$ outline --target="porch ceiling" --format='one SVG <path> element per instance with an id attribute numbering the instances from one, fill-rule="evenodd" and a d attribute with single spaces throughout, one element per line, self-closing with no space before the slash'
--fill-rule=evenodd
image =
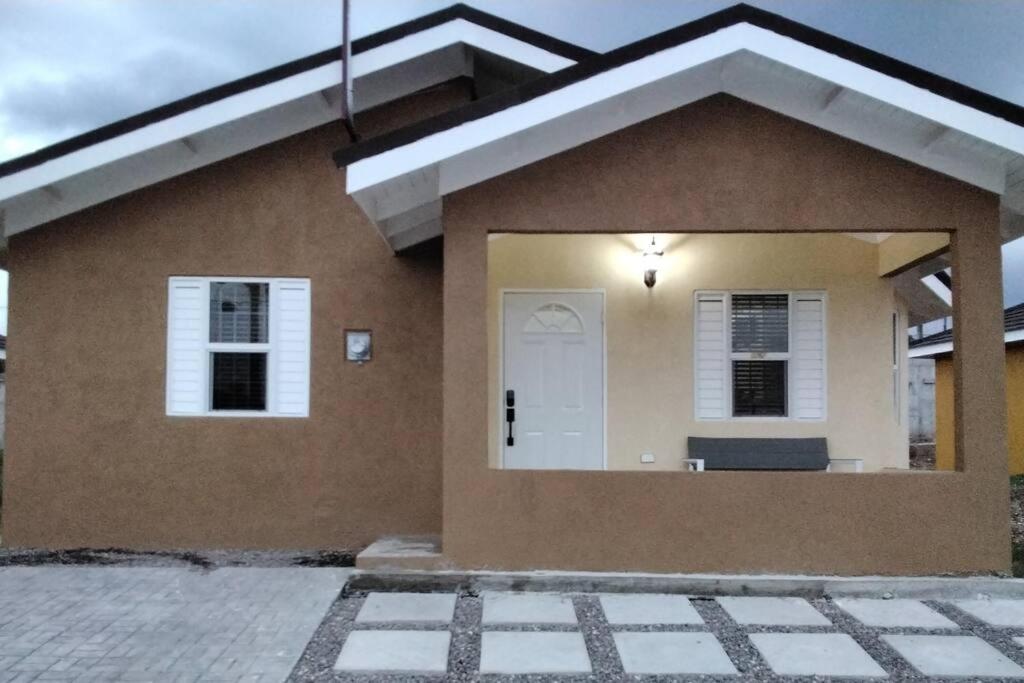
<path id="1" fill-rule="evenodd" d="M 661 49 L 483 116 L 460 122 L 449 117 L 450 126 L 426 134 L 408 133 L 406 143 L 396 135 L 390 148 L 383 140 L 369 154 L 351 161 L 339 156 L 339 164 L 348 163 L 347 188 L 395 249 L 441 233 L 440 217 L 431 217 L 429 226 L 396 220 L 443 196 L 712 95 L 723 92 L 1001 195 L 1004 209 L 1004 240 L 1024 234 L 1024 126 L 1015 123 L 759 26 L 741 22 L 688 41 Z M 880 242 L 884 232 L 868 238 Z"/>

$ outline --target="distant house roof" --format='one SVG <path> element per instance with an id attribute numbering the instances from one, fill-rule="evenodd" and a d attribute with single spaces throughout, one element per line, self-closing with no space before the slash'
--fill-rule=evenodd
<path id="1" fill-rule="evenodd" d="M 953 344 L 953 331 L 951 327 L 950 329 L 914 340 L 909 343 L 911 357 L 930 357 L 952 352 Z M 1004 317 L 1005 342 L 1009 344 L 1024 341 L 1024 303 L 1005 309 Z"/>
<path id="2" fill-rule="evenodd" d="M 6 345 L 7 337 L 4 335 L 0 334 L 0 350 L 6 350 Z"/>

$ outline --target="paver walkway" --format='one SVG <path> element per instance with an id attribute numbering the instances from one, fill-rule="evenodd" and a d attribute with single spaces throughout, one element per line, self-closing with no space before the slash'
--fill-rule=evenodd
<path id="1" fill-rule="evenodd" d="M 283 681 L 288 677 L 305 646 L 340 591 L 348 574 L 347 570 L 324 568 L 224 568 L 206 572 L 182 568 L 74 567 L 0 567 L 0 681 Z"/>
<path id="2" fill-rule="evenodd" d="M 863 599 L 814 600 L 752 597 L 702 598 L 684 596 L 509 593 L 480 594 L 352 594 L 336 602 L 293 673 L 291 681 L 371 681 L 444 680 L 529 681 L 702 680 L 806 681 L 810 677 L 890 681 L 965 680 L 1024 680 L 1024 600 L 935 601 Z"/>

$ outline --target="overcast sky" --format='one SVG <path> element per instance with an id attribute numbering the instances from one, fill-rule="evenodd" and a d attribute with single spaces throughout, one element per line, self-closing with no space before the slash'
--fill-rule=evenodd
<path id="1" fill-rule="evenodd" d="M 56 141 L 180 97 L 337 44 L 340 39 L 340 0 L 0 0 L 0 160 L 16 157 Z M 751 0 L 755 4 L 1015 102 L 1024 106 L 1024 0 Z M 604 51 L 733 4 L 725 0 L 471 0 L 468 4 L 595 50 Z M 352 34 L 355 38 L 445 6 L 448 0 L 353 0 Z M 1008 305 L 1024 301 L 1024 239 L 1006 248 Z"/>

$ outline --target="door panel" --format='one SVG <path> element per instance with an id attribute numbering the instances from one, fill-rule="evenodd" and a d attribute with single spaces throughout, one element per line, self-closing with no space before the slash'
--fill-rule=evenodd
<path id="1" fill-rule="evenodd" d="M 505 293 L 503 301 L 503 400 L 508 389 L 515 392 L 515 421 L 512 425 L 513 444 L 507 442 L 509 423 L 503 422 L 504 467 L 522 469 L 604 469 L 604 359 L 603 296 L 600 292 L 571 292 Z"/>

